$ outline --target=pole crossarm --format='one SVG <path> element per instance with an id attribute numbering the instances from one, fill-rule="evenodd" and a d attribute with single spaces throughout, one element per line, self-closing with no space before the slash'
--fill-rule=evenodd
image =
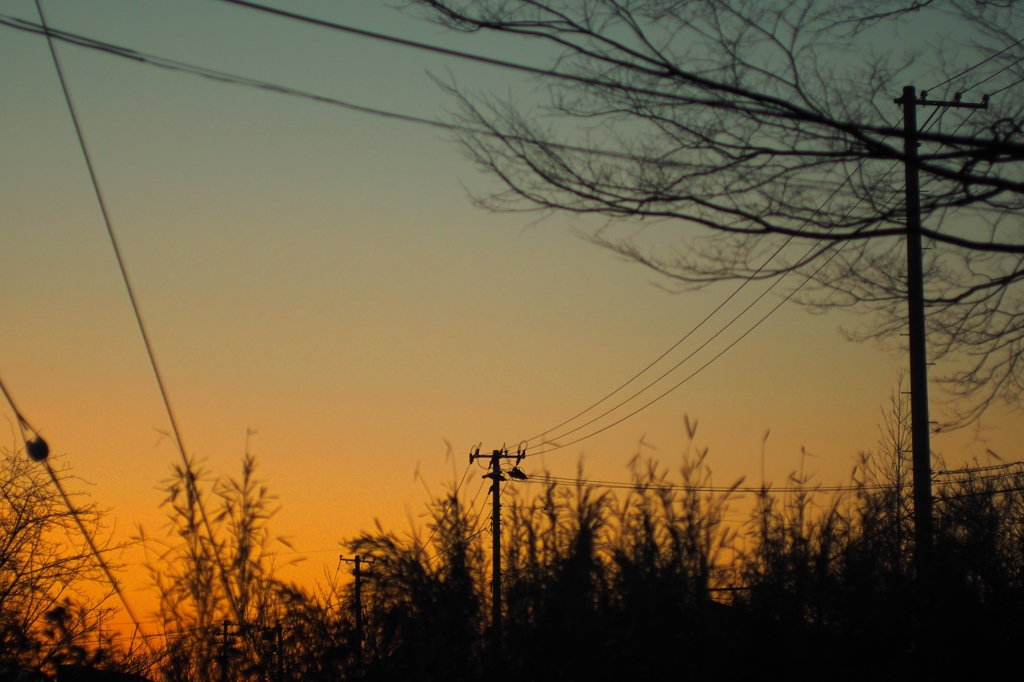
<path id="1" fill-rule="evenodd" d="M 957 93 L 953 101 L 931 100 L 927 99 L 927 91 L 922 91 L 919 97 L 913 100 L 917 106 L 934 106 L 950 108 L 957 108 L 978 109 L 987 110 L 989 107 L 989 95 L 983 95 L 982 101 L 974 103 L 960 101 L 960 93 Z M 894 98 L 894 103 L 903 104 L 906 102 L 906 93 L 904 96 L 899 98 Z"/>

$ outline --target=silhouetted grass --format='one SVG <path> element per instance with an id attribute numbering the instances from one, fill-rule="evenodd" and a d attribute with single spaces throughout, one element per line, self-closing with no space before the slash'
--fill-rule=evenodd
<path id="1" fill-rule="evenodd" d="M 745 679 L 765 676 L 766 670 L 787 675 L 823 675 L 836 680 L 912 676 L 923 670 L 977 674 L 1016 662 L 1014 642 L 1021 636 L 1024 554 L 1024 473 L 1020 468 L 944 475 L 936 488 L 938 578 L 924 588 L 913 573 L 913 527 L 907 471 L 907 416 L 897 399 L 876 452 L 862 455 L 850 489 L 825 494 L 798 471 L 778 493 L 768 486 L 756 495 L 746 524 L 726 523 L 728 509 L 741 503 L 735 487 L 711 488 L 706 452 L 687 451 L 673 477 L 653 460 L 634 457 L 629 466 L 633 487 L 617 495 L 587 483 L 581 472 L 573 484 L 549 483 L 533 495 L 505 492 L 503 541 L 505 633 L 499 670 L 510 679 L 593 680 L 649 677 L 726 675 Z M 378 557 L 380 569 L 364 604 L 372 633 L 367 648 L 367 675 L 377 679 L 472 680 L 489 671 L 489 535 L 466 514 L 466 501 L 449 497 L 433 501 L 434 523 L 442 522 L 429 547 L 421 547 L 415 535 L 402 537 L 379 529 L 353 540 L 351 549 Z M 956 644 L 955 661 L 944 645 L 921 650 L 921 633 Z"/>
<path id="2" fill-rule="evenodd" d="M 167 633 L 151 674 L 168 682 L 204 682 L 221 678 L 224 621 L 230 621 L 225 677 L 232 682 L 328 680 L 585 680 L 691 678 L 715 676 L 754 680 L 767 674 L 852 679 L 959 675 L 985 677 L 1016 663 L 1016 645 L 1024 631 L 1024 469 L 1016 465 L 941 471 L 935 486 L 936 573 L 924 580 L 914 574 L 913 512 L 909 476 L 909 416 L 897 389 L 876 451 L 861 455 L 849 486 L 837 492 L 821 491 L 810 477 L 795 471 L 782 487 L 715 486 L 706 451 L 692 446 L 696 428 L 687 422 L 691 442 L 674 469 L 637 454 L 628 464 L 629 485 L 613 491 L 588 483 L 581 469 L 573 481 L 547 479 L 541 486 L 508 486 L 503 496 L 504 637 L 496 650 L 489 635 L 491 600 L 489 503 L 478 509 L 459 486 L 430 502 L 427 528 L 400 534 L 379 526 L 346 542 L 346 553 L 373 558 L 363 569 L 363 643 L 355 629 L 353 584 L 332 577 L 312 592 L 278 578 L 277 539 L 270 530 L 277 503 L 256 475 L 256 461 L 246 454 L 238 479 L 212 478 L 189 460 L 166 481 L 167 534 L 155 545 L 150 538 L 151 571 Z M 71 609 L 47 611 L 36 641 L 57 643 L 48 661 L 101 662 L 117 648 L 78 635 L 90 620 Z M 0 592 L 4 623 L 14 622 L 8 596 Z"/>

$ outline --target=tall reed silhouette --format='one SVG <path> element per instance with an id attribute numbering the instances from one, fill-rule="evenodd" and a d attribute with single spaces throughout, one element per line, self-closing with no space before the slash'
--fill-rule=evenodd
<path id="1" fill-rule="evenodd" d="M 741 481 L 713 487 L 708 450 L 694 447 L 695 425 L 686 422 L 691 441 L 674 471 L 639 453 L 629 463 L 631 486 L 610 491 L 589 483 L 581 470 L 573 483 L 550 480 L 530 495 L 509 487 L 504 504 L 504 636 L 498 678 L 541 680 L 592 680 L 717 674 L 743 679 L 763 678 L 767 667 L 788 674 L 823 674 L 835 679 L 906 676 L 916 669 L 920 632 L 913 571 L 913 517 L 908 472 L 908 410 L 898 386 L 884 417 L 878 449 L 859 455 L 850 485 L 824 491 L 805 472 L 794 471 L 781 488 L 744 489 Z M 379 528 L 351 540 L 349 550 L 377 558 L 364 603 L 367 625 L 366 677 L 373 679 L 471 680 L 496 671 L 489 670 L 487 524 L 470 512 L 471 500 L 451 494 L 432 501 L 431 546 L 424 548 L 420 532 L 401 535 Z M 942 474 L 936 486 L 936 542 L 942 597 L 934 610 L 942 636 L 974 647 L 938 666 L 967 675 L 1014 663 L 1014 640 L 1024 633 L 1021 618 L 1024 570 L 1024 470 L 1017 466 L 987 469 L 976 466 Z"/>

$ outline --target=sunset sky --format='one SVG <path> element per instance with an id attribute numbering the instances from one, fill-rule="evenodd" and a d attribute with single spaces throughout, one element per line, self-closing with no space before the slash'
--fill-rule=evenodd
<path id="1" fill-rule="evenodd" d="M 165 70 L 58 42 L 57 51 L 187 447 L 214 473 L 236 474 L 249 428 L 263 476 L 283 506 L 274 526 L 307 559 L 288 574 L 305 584 L 337 566 L 338 542 L 380 522 L 401 531 L 421 522 L 427 495 L 462 477 L 471 446 L 492 449 L 543 433 L 612 391 L 687 333 L 736 286 L 728 283 L 696 293 L 669 293 L 653 273 L 582 241 L 572 216 L 488 213 L 471 205 L 470 193 L 494 188 L 442 130 Z M 160 484 L 179 457 L 164 433 L 169 425 L 102 219 L 46 42 L 40 37 L 0 26 L 0 375 L 20 407 L 79 478 L 71 485 L 110 510 L 118 535 L 158 531 L 162 523 Z M 847 312 L 818 315 L 788 303 L 729 352 L 668 397 L 614 428 L 523 467 L 571 476 L 581 459 L 592 478 L 620 480 L 642 437 L 660 461 L 674 467 L 687 444 L 682 416 L 699 419 L 698 445 L 708 446 L 716 481 L 760 480 L 763 435 L 765 479 L 779 483 L 802 464 L 826 485 L 847 481 L 858 452 L 876 447 L 881 412 L 906 361 L 898 341 L 858 344 L 845 340 L 839 328 L 855 329 L 861 319 Z M 429 75 L 480 91 L 521 93 L 527 101 L 542 84 L 502 70 L 308 26 L 209 1 L 45 0 L 50 26 L 155 54 L 303 89 L 369 107 L 439 120 L 455 105 Z M 359 27 L 545 67 L 552 55 L 526 42 L 451 34 L 379 1 L 276 3 Z M 1020 413 L 997 406 L 978 428 L 937 436 L 932 445 L 953 467 L 993 450 L 1008 461 L 1021 459 L 1024 428 Z M 647 396 L 653 397 L 697 369 L 778 303 L 775 292 Z M 763 289 L 747 290 L 669 357 L 665 370 L 718 330 Z M 0 0 L 0 13 L 36 21 L 35 6 L 26 0 Z M 634 408 L 629 406 L 575 435 L 585 435 Z M 13 425 L 4 447 L 22 446 Z M 128 582 L 136 592 L 145 586 L 138 570 Z M 471 494 L 483 483 L 474 472 L 466 484 Z"/>

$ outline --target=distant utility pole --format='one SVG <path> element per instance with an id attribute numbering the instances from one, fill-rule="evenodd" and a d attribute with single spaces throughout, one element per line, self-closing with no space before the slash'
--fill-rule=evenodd
<path id="1" fill-rule="evenodd" d="M 221 682 L 228 682 L 229 641 L 229 632 L 230 622 L 224 619 L 222 634 L 222 649 L 220 657 L 220 664 Z"/>
<path id="2" fill-rule="evenodd" d="M 277 682 L 284 682 L 283 653 L 283 646 L 282 627 L 279 621 L 275 626 L 276 644 L 276 662 Z"/>
<path id="3" fill-rule="evenodd" d="M 482 477 L 492 479 L 490 491 L 492 495 L 492 627 L 491 631 L 494 656 L 501 650 L 501 558 L 500 543 L 501 531 L 500 524 L 501 508 L 500 503 L 501 483 L 507 480 L 501 468 L 502 460 L 515 459 L 515 463 L 508 473 L 515 480 L 526 480 L 526 476 L 517 466 L 527 454 L 521 447 L 515 455 L 510 455 L 506 447 L 499 450 L 495 450 L 489 455 L 481 455 L 478 447 L 469 456 L 470 463 L 478 459 L 490 459 L 490 472 Z"/>
<path id="4" fill-rule="evenodd" d="M 371 574 L 363 572 L 361 568 L 363 564 L 369 565 L 373 563 L 372 558 L 356 556 L 352 559 L 346 559 L 342 554 L 338 560 L 354 564 L 354 597 L 355 625 L 357 642 L 355 652 L 357 673 L 362 676 L 363 666 L 362 650 L 364 640 L 363 621 L 361 603 L 361 577 L 370 577 Z"/>
<path id="5" fill-rule="evenodd" d="M 910 371 L 913 465 L 913 484 L 915 528 L 915 548 L 914 563 L 919 577 L 930 573 L 933 557 L 933 528 L 928 387 L 927 336 L 924 297 L 917 117 L 916 110 L 918 106 L 937 106 L 951 108 L 988 109 L 988 98 L 987 94 L 981 103 L 963 103 L 958 92 L 953 101 L 927 100 L 927 91 L 922 91 L 918 99 L 914 85 L 903 88 L 903 96 L 893 101 L 903 106 L 906 192 L 906 229 Z"/>

